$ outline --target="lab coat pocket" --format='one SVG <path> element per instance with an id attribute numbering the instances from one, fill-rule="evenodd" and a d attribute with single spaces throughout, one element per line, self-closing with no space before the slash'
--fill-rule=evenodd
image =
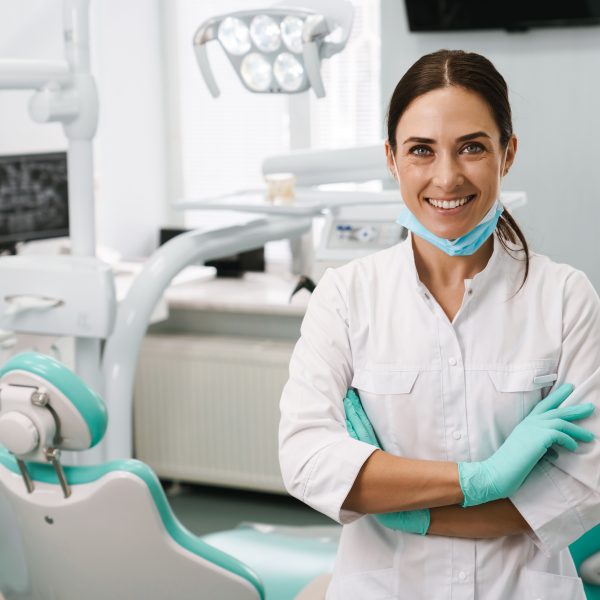
<path id="1" fill-rule="evenodd" d="M 527 600 L 586 600 L 586 597 L 582 580 L 578 577 L 568 576 L 527 569 L 526 572 L 527 592 L 528 590 Z"/>
<path id="2" fill-rule="evenodd" d="M 419 374 L 418 370 L 395 371 L 387 370 L 359 370 L 355 371 L 351 386 L 364 391 L 370 394 L 381 395 L 386 395 L 409 394 L 412 390 Z"/>
<path id="3" fill-rule="evenodd" d="M 497 392 L 502 395 L 501 399 L 516 400 L 514 417 L 520 422 L 542 398 L 542 389 L 552 387 L 557 378 L 557 373 L 543 372 L 539 369 L 523 369 L 521 370 L 489 370 L 488 374 Z"/>
<path id="4" fill-rule="evenodd" d="M 387 568 L 351 574 L 341 578 L 339 587 L 340 593 L 340 597 L 349 600 L 393 600 L 397 598 L 395 587 L 396 587 L 397 572 L 395 568 Z"/>
<path id="5" fill-rule="evenodd" d="M 411 435 L 404 430 L 404 424 L 410 422 L 415 416 L 416 404 L 414 398 L 413 389 L 419 376 L 420 370 L 402 370 L 378 369 L 367 369 L 355 370 L 352 385 L 358 390 L 364 409 L 376 432 L 379 440 L 384 450 L 401 455 L 405 455 L 407 445 L 411 447 Z"/>

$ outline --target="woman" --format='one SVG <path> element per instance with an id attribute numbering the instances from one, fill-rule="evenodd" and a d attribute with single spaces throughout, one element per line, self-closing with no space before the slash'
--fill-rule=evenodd
<path id="1" fill-rule="evenodd" d="M 386 155 L 406 207 L 397 221 L 411 231 L 406 242 L 326 273 L 312 297 L 290 366 L 290 377 L 281 399 L 280 458 L 284 480 L 290 493 L 344 525 L 328 598 L 332 600 L 436 599 L 573 599 L 586 597 L 566 546 L 600 522 L 600 449 L 592 434 L 572 422 L 579 419 L 592 433 L 600 429 L 592 408 L 600 399 L 600 301 L 583 273 L 528 251 L 524 236 L 498 200 L 501 182 L 513 163 L 517 149 L 505 81 L 488 60 L 477 54 L 443 50 L 420 58 L 399 82 L 390 101 Z M 344 404 L 349 413 L 348 436 Z M 369 420 L 378 439 L 369 432 Z"/>

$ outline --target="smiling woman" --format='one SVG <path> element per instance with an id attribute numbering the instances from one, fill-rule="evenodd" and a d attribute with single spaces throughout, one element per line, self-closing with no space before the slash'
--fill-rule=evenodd
<path id="1" fill-rule="evenodd" d="M 412 230 L 428 231 L 428 241 L 454 255 L 474 253 L 496 228 L 501 245 L 515 253 L 522 253 L 525 264 L 523 284 L 527 277 L 529 266 L 528 245 L 522 232 L 510 214 L 499 204 L 500 183 L 513 163 L 517 148 L 517 139 L 513 132 L 511 113 L 506 82 L 489 61 L 481 55 L 459 51 L 442 50 L 422 57 L 411 67 L 396 86 L 389 105 L 386 150 L 388 165 L 394 176 L 398 178 L 403 199 L 407 207 L 400 218 L 400 223 Z M 483 223 L 468 239 L 460 239 Z"/>
<path id="2" fill-rule="evenodd" d="M 585 274 L 528 250 L 524 237 L 499 200 L 501 181 L 515 160 L 517 141 L 512 129 L 506 82 L 487 59 L 477 54 L 443 50 L 419 59 L 397 85 L 390 104 L 386 151 L 389 168 L 397 178 L 406 209 L 397 220 L 411 230 L 405 242 L 326 272 L 312 296 L 290 364 L 290 376 L 281 397 L 280 458 L 283 478 L 290 493 L 344 525 L 327 600 L 447 600 L 451 598 L 584 600 L 585 594 L 567 546 L 600 522 L 600 445 L 593 437 L 600 434 L 600 419 L 591 413 L 600 403 L 600 301 Z"/>

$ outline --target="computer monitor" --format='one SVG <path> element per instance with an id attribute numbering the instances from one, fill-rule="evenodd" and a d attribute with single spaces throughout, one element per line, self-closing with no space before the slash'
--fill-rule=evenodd
<path id="1" fill-rule="evenodd" d="M 542 2 L 529 2 L 521 0 L 503 0 L 503 2 L 481 2 L 481 0 L 405 0 L 410 31 L 415 32 L 490 29 L 498 28 L 510 31 L 524 31 L 536 27 L 568 27 L 600 24 L 600 3 L 596 0 L 546 0 Z"/>
<path id="2" fill-rule="evenodd" d="M 16 244 L 20 242 L 58 237 L 69 236 L 67 159 L 66 152 L 0 156 L 0 253 L 15 253 Z"/>

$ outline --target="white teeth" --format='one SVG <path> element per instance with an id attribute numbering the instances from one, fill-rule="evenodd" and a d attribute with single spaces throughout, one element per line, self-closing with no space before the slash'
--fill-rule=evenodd
<path id="1" fill-rule="evenodd" d="M 452 209 L 463 205 L 473 197 L 470 195 L 460 199 L 454 200 L 438 200 L 431 198 L 427 198 L 427 201 L 434 206 L 438 208 L 448 209 Z"/>

